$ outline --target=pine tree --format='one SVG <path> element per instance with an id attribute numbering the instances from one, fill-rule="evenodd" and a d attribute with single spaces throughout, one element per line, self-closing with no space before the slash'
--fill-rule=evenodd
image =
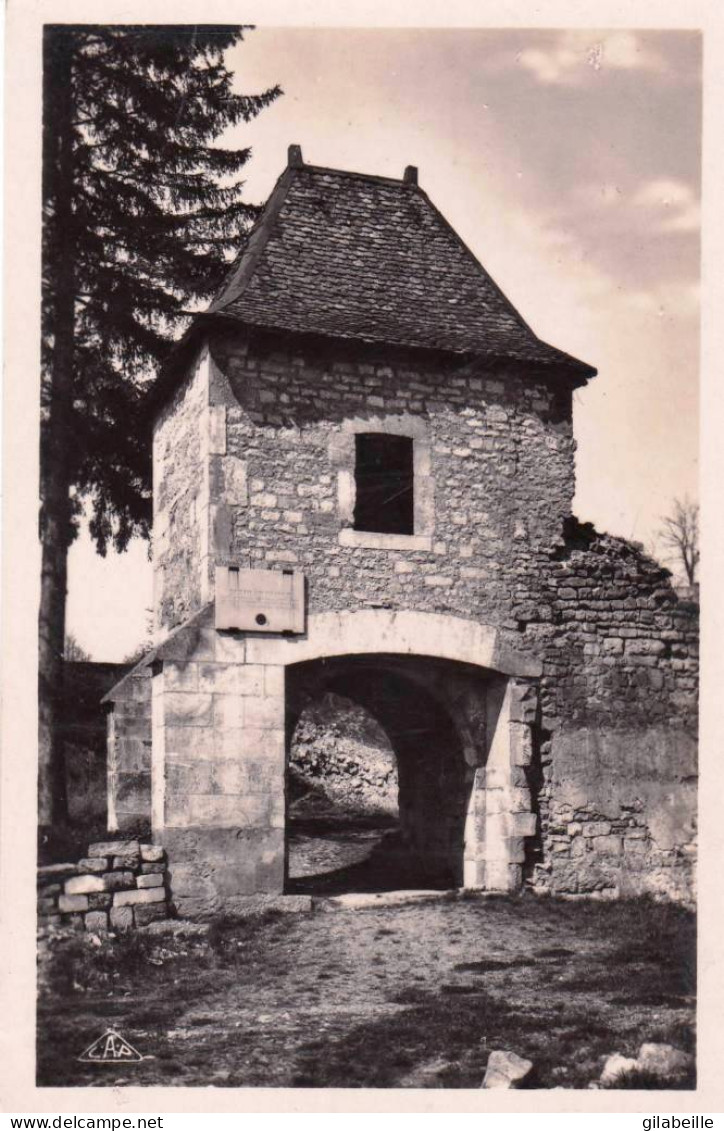
<path id="1" fill-rule="evenodd" d="M 110 544 L 122 551 L 134 535 L 148 535 L 150 516 L 150 453 L 143 403 L 158 367 L 193 307 L 214 294 L 257 209 L 243 200 L 241 174 L 251 150 L 228 150 L 217 141 L 228 127 L 251 120 L 281 94 L 277 86 L 253 97 L 236 93 L 224 54 L 243 39 L 246 26 L 150 25 L 48 25 L 44 37 L 42 358 L 41 505 L 42 578 L 39 622 L 40 826 L 47 830 L 65 818 L 64 770 L 57 724 L 60 710 L 68 553 L 84 504 L 90 511 L 90 532 L 101 555 Z"/>

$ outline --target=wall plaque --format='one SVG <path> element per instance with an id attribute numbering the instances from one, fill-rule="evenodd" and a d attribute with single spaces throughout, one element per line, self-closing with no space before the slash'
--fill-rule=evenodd
<path id="1" fill-rule="evenodd" d="M 264 632 L 304 633 L 305 622 L 304 574 L 292 571 L 244 569 L 232 566 L 217 566 L 215 572 L 215 627 L 219 629 Z"/>

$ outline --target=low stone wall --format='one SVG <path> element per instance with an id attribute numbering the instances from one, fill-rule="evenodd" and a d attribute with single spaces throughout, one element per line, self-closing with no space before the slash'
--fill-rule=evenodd
<path id="1" fill-rule="evenodd" d="M 49 865 L 38 869 L 38 915 L 40 924 L 76 925 L 90 931 L 125 930 L 169 917 L 165 854 L 163 848 L 133 840 L 117 840 L 90 844 L 87 856 L 76 863 Z"/>

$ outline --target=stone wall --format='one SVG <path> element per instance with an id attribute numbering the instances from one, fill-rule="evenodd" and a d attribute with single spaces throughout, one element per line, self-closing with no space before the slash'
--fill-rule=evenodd
<path id="1" fill-rule="evenodd" d="M 698 606 L 679 600 L 666 571 L 634 545 L 573 522 L 566 525 L 565 538 L 539 558 L 536 574 L 516 587 L 514 610 L 521 636 L 542 659 L 539 793 L 543 860 L 534 867 L 534 880 L 538 885 L 557 892 L 627 894 L 650 890 L 684 899 L 692 893 L 696 824 L 696 761 L 698 661 Z"/>
<path id="2" fill-rule="evenodd" d="M 111 832 L 122 832 L 148 835 L 151 825 L 150 817 L 152 736 L 151 702 L 152 668 L 142 662 L 114 687 L 108 698 L 111 705 L 108 718 L 108 827 Z"/>
<path id="3" fill-rule="evenodd" d="M 208 596 L 204 580 L 208 573 L 209 473 L 210 421 L 208 386 L 208 354 L 202 351 L 187 379 L 179 388 L 156 422 L 153 441 L 153 552 L 155 624 L 158 629 L 181 623 L 199 609 Z"/>
<path id="4" fill-rule="evenodd" d="M 217 335 L 158 422 L 155 439 L 157 606 L 160 629 L 171 634 L 154 656 L 152 681 L 122 683 L 112 730 L 112 776 L 139 800 L 115 805 L 116 822 L 148 809 L 151 702 L 147 687 L 153 683 L 153 821 L 175 861 L 175 885 L 187 907 L 206 913 L 257 891 L 279 891 L 284 871 L 284 671 L 300 659 L 381 651 L 377 614 L 391 617 L 389 633 L 406 654 L 459 659 L 491 671 L 530 679 L 521 719 L 512 714 L 500 757 L 515 768 L 502 789 L 500 829 L 496 833 L 494 781 L 474 762 L 486 822 L 469 824 L 479 843 L 510 841 L 500 855 L 499 875 L 524 872 L 535 888 L 568 894 L 618 894 L 648 890 L 686 899 L 692 888 L 697 664 L 696 609 L 678 599 L 666 572 L 634 546 L 579 525 L 569 517 L 574 484 L 570 393 L 530 367 L 481 372 L 417 355 L 338 347 L 285 346 L 283 339 L 246 338 Z M 308 625 L 316 621 L 315 636 L 282 638 L 214 632 L 213 569 L 215 563 L 302 571 L 307 581 Z M 410 434 L 415 440 L 416 528 L 413 535 L 383 535 L 353 530 L 353 432 L 366 429 Z M 353 638 L 339 653 L 344 617 L 357 617 Z M 518 722 L 533 741 L 518 750 L 513 733 Z M 477 857 L 465 870 L 483 883 Z M 435 618 L 442 618 L 448 638 L 440 640 Z"/>
<path id="5" fill-rule="evenodd" d="M 551 544 L 569 511 L 574 487 L 570 394 L 547 379 L 514 371 L 467 376 L 441 362 L 381 359 L 377 354 L 271 349 L 267 341 L 251 346 L 237 337 L 214 340 L 210 362 L 203 354 L 192 378 L 159 417 L 154 448 L 158 494 L 154 551 L 157 562 L 159 623 L 168 631 L 212 597 L 212 561 L 269 567 L 296 566 L 308 577 L 310 611 L 377 606 L 442 610 L 498 624 L 510 621 L 510 575 L 537 546 Z M 358 429 L 366 419 L 371 430 L 415 432 L 417 448 L 428 452 L 426 467 L 416 466 L 416 488 L 427 496 L 420 520 L 424 531 L 411 536 L 362 534 L 352 530 L 349 503 L 351 421 Z M 199 464 L 203 447 L 188 438 L 200 430 L 209 434 L 208 480 Z M 199 404 L 207 380 L 211 405 L 206 425 Z M 210 564 L 199 579 L 199 561 Z"/>
<path id="6" fill-rule="evenodd" d="M 104 933 L 109 930 L 122 930 L 146 925 L 154 920 L 167 918 L 169 911 L 166 886 L 165 851 L 158 846 L 140 843 L 136 840 L 118 840 L 90 844 L 87 856 L 75 864 L 56 864 L 38 868 L 38 917 L 40 925 L 75 925 L 88 931 Z"/>

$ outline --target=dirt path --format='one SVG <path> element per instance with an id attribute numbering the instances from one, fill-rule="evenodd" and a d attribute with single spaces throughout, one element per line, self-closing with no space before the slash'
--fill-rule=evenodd
<path id="1" fill-rule="evenodd" d="M 274 916 L 214 926 L 207 937 L 187 939 L 140 935 L 101 941 L 78 936 L 43 945 L 39 1023 L 39 1083 L 46 1085 L 93 1084 L 262 1086 L 479 1087 L 490 1048 L 508 1048 L 535 1061 L 538 1086 L 585 1087 L 599 1076 L 604 1057 L 614 1051 L 633 1056 L 644 1040 L 660 1040 L 692 1049 L 695 935 L 691 917 L 680 909 L 643 901 L 609 904 L 523 898 L 481 898 L 394 908 Z M 120 1031 L 147 1059 L 135 1066 L 83 1065 L 76 1057 L 109 1025 Z"/>

